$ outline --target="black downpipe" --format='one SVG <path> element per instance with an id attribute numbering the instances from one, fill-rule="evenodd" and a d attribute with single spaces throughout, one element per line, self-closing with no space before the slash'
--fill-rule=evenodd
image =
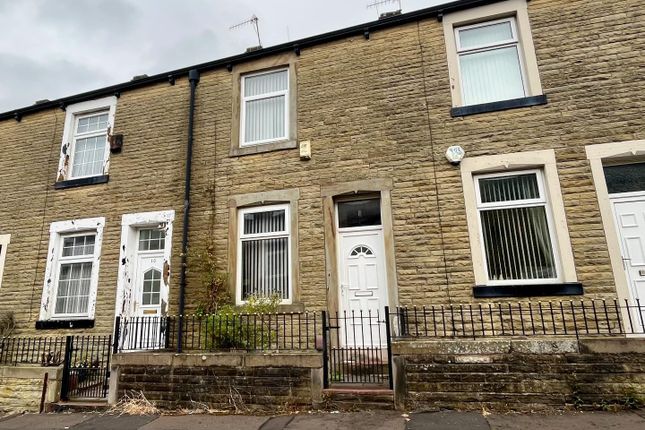
<path id="1" fill-rule="evenodd" d="M 177 347 L 177 352 L 182 352 L 183 330 L 183 324 L 185 305 L 186 272 L 187 266 L 188 237 L 189 225 L 190 197 L 192 163 L 193 141 L 193 131 L 195 104 L 195 98 L 196 88 L 200 79 L 200 72 L 196 69 L 190 69 L 188 76 L 190 84 L 190 95 L 188 125 L 188 135 L 186 159 L 185 184 L 183 216 L 182 246 L 180 275 L 179 288 L 179 313 Z"/>

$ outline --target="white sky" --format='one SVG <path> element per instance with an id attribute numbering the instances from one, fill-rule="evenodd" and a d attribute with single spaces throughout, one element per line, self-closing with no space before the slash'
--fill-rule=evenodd
<path id="1" fill-rule="evenodd" d="M 239 0 L 235 1 L 213 0 L 0 0 L 0 112 L 30 105 L 40 99 L 54 99 L 130 80 L 132 76 L 142 74 L 151 75 L 240 53 L 246 48 L 257 44 L 253 28 L 249 26 L 231 31 L 229 27 L 250 18 L 254 14 L 258 16 L 262 43 L 265 47 L 370 21 L 377 18 L 376 10 L 365 6 L 375 0 Z M 403 13 L 447 2 L 443 0 L 402 0 Z M 392 10 L 399 7 L 394 2 L 380 7 L 380 11 Z"/>

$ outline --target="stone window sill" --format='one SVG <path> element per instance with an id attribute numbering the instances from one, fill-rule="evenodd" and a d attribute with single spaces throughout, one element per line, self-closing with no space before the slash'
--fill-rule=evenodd
<path id="1" fill-rule="evenodd" d="M 460 117 L 483 113 L 500 111 L 505 110 L 547 104 L 547 95 L 540 95 L 513 99 L 481 104 L 458 107 L 453 107 L 450 112 L 452 117 Z"/>
<path id="2" fill-rule="evenodd" d="M 101 176 L 96 176 L 76 179 L 72 179 L 63 181 L 59 181 L 54 184 L 54 189 L 64 189 L 97 184 L 107 183 L 109 179 L 109 175 L 99 175 Z"/>
<path id="3" fill-rule="evenodd" d="M 287 140 L 275 142 L 244 147 L 237 147 L 231 148 L 229 155 L 233 157 L 243 156 L 275 151 L 291 149 L 297 148 L 297 140 Z"/>
<path id="4" fill-rule="evenodd" d="M 475 298 L 495 298 L 512 297 L 517 298 L 549 296 L 584 295 L 582 284 L 577 282 L 570 283 L 548 284 L 516 285 L 490 286 L 477 286 L 473 287 L 473 294 Z"/>
<path id="5" fill-rule="evenodd" d="M 55 320 L 42 320 L 36 321 L 35 327 L 37 330 L 54 329 L 75 329 L 94 328 L 94 319 L 57 319 Z"/>

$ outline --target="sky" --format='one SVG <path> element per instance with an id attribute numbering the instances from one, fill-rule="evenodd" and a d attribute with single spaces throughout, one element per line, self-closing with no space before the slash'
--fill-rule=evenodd
<path id="1" fill-rule="evenodd" d="M 130 80 L 134 75 L 151 75 L 241 53 L 248 47 L 257 45 L 255 30 L 249 25 L 233 30 L 228 28 L 257 15 L 262 45 L 266 47 L 374 20 L 378 17 L 376 8 L 367 8 L 374 0 L 121 0 L 0 0 L 0 113 L 29 105 L 38 100 L 54 99 Z M 443 0 L 401 0 L 403 13 L 447 2 Z M 379 7 L 378 12 L 398 9 L 397 1 L 387 2 Z"/>

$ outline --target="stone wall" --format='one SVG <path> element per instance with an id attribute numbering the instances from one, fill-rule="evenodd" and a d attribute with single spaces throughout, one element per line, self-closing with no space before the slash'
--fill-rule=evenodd
<path id="1" fill-rule="evenodd" d="M 483 406 L 499 409 L 531 410 L 566 407 L 605 407 L 609 405 L 627 405 L 645 402 L 645 343 L 638 339 L 584 339 L 574 340 L 455 340 L 394 344 L 395 361 L 404 375 L 399 377 L 399 389 L 403 383 L 407 388 L 406 405 L 413 408 L 428 407 L 441 407 L 479 409 Z"/>
<path id="2" fill-rule="evenodd" d="M 322 358 L 320 353 L 292 354 L 288 353 L 272 354 L 230 353 L 215 354 L 129 353 L 113 355 L 112 365 L 111 398 L 112 403 L 127 393 L 142 391 L 146 398 L 160 407 L 168 409 L 208 407 L 216 409 L 235 410 L 278 410 L 307 407 L 320 401 L 322 385 Z"/>
<path id="3" fill-rule="evenodd" d="M 53 403 L 59 400 L 62 375 L 62 367 L 9 366 L 0 366 L 0 412 L 39 412 L 45 375 L 48 375 L 45 404 Z"/>

